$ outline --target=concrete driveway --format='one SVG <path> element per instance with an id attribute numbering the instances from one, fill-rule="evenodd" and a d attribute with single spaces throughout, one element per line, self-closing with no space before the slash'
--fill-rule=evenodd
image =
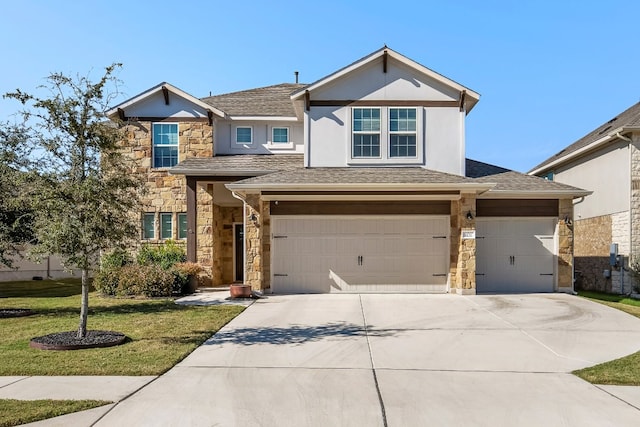
<path id="1" fill-rule="evenodd" d="M 274 295 L 258 301 L 173 369 L 115 407 L 95 425 L 178 426 L 454 426 L 637 426 L 640 419 L 640 403 L 615 397 L 604 389 L 587 383 L 568 373 L 573 370 L 617 358 L 640 350 L 640 320 L 619 311 L 565 294 L 472 296 L 438 295 Z"/>

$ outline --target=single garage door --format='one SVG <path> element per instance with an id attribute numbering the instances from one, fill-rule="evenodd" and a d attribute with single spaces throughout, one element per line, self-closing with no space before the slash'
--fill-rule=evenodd
<path id="1" fill-rule="evenodd" d="M 276 293 L 378 292 L 427 292 L 446 293 L 449 261 L 449 216 L 324 216 L 320 217 L 302 216 L 272 216 L 272 290 Z"/>
<path id="2" fill-rule="evenodd" d="M 555 218 L 477 218 L 476 227 L 476 284 L 478 292 L 509 293 L 553 292 L 555 287 L 555 245 Z"/>

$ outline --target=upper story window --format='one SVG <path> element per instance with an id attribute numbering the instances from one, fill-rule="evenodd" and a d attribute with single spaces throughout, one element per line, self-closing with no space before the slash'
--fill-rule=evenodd
<path id="1" fill-rule="evenodd" d="M 178 123 L 154 123 L 152 126 L 153 150 L 153 168 L 172 167 L 178 163 Z"/>
<path id="2" fill-rule="evenodd" d="M 285 127 L 273 127 L 272 130 L 272 143 L 275 144 L 288 144 L 289 142 L 289 128 Z"/>
<path id="3" fill-rule="evenodd" d="M 421 134 L 422 128 L 421 124 L 422 114 L 420 109 L 413 107 L 406 108 L 388 107 L 362 108 L 356 106 L 352 109 L 351 148 L 351 160 L 355 163 L 384 162 L 400 164 L 409 163 L 420 163 L 423 150 L 422 145 L 423 138 Z"/>
<path id="4" fill-rule="evenodd" d="M 417 153 L 417 149 L 416 136 L 417 132 L 416 121 L 416 108 L 389 108 L 389 157 L 416 157 Z"/>
<path id="5" fill-rule="evenodd" d="M 381 129 L 380 122 L 380 108 L 353 108 L 352 135 L 352 156 L 355 158 L 380 158 L 380 133 Z"/>
<path id="6" fill-rule="evenodd" d="M 544 179 L 551 181 L 555 180 L 554 179 L 554 172 L 552 171 L 548 172 L 544 175 Z"/>
<path id="7" fill-rule="evenodd" d="M 248 126 L 237 126 L 236 129 L 236 144 L 252 144 L 253 140 L 253 131 L 252 127 Z"/>

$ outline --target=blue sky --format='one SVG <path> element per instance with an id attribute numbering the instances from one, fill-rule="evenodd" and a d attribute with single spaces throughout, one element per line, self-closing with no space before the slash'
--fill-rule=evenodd
<path id="1" fill-rule="evenodd" d="M 102 68 L 116 61 L 125 64 L 119 76 L 124 82 L 121 101 L 165 80 L 197 97 L 293 81 L 295 69 L 299 71 L 301 82 L 312 82 L 386 45 L 418 62 L 482 94 L 480 101 L 467 118 L 467 156 L 524 172 L 640 100 L 640 63 L 636 22 L 640 14 L 640 2 L 611 0 L 606 2 L 582 1 L 412 1 L 400 2 L 366 1 L 198 1 L 70 1 L 23 0 L 3 3 L 0 19 L 0 37 L 3 55 L 0 70 L 0 94 L 19 88 L 33 92 L 52 71 L 100 77 Z M 18 107 L 14 101 L 0 99 L 0 121 L 6 121 Z"/>

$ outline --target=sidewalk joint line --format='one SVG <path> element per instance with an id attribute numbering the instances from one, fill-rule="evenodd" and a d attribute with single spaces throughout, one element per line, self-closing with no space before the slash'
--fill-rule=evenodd
<path id="1" fill-rule="evenodd" d="M 381 392 L 376 372 L 375 364 L 373 358 L 367 323 L 365 314 L 362 302 L 362 297 L 363 296 L 359 295 L 359 300 L 364 326 L 364 330 L 368 348 L 371 365 L 371 369 L 378 398 L 381 410 L 382 416 L 383 426 L 388 427 L 386 411 L 383 398 Z"/>
<path id="2" fill-rule="evenodd" d="M 139 387 L 118 401 L 113 404 L 110 408 L 97 419 L 92 423 L 91 423 L 89 427 L 93 427 L 98 423 L 114 409 L 121 403 L 127 400 L 133 395 L 137 393 L 160 378 L 163 375 L 156 375 L 155 378 Z"/>

